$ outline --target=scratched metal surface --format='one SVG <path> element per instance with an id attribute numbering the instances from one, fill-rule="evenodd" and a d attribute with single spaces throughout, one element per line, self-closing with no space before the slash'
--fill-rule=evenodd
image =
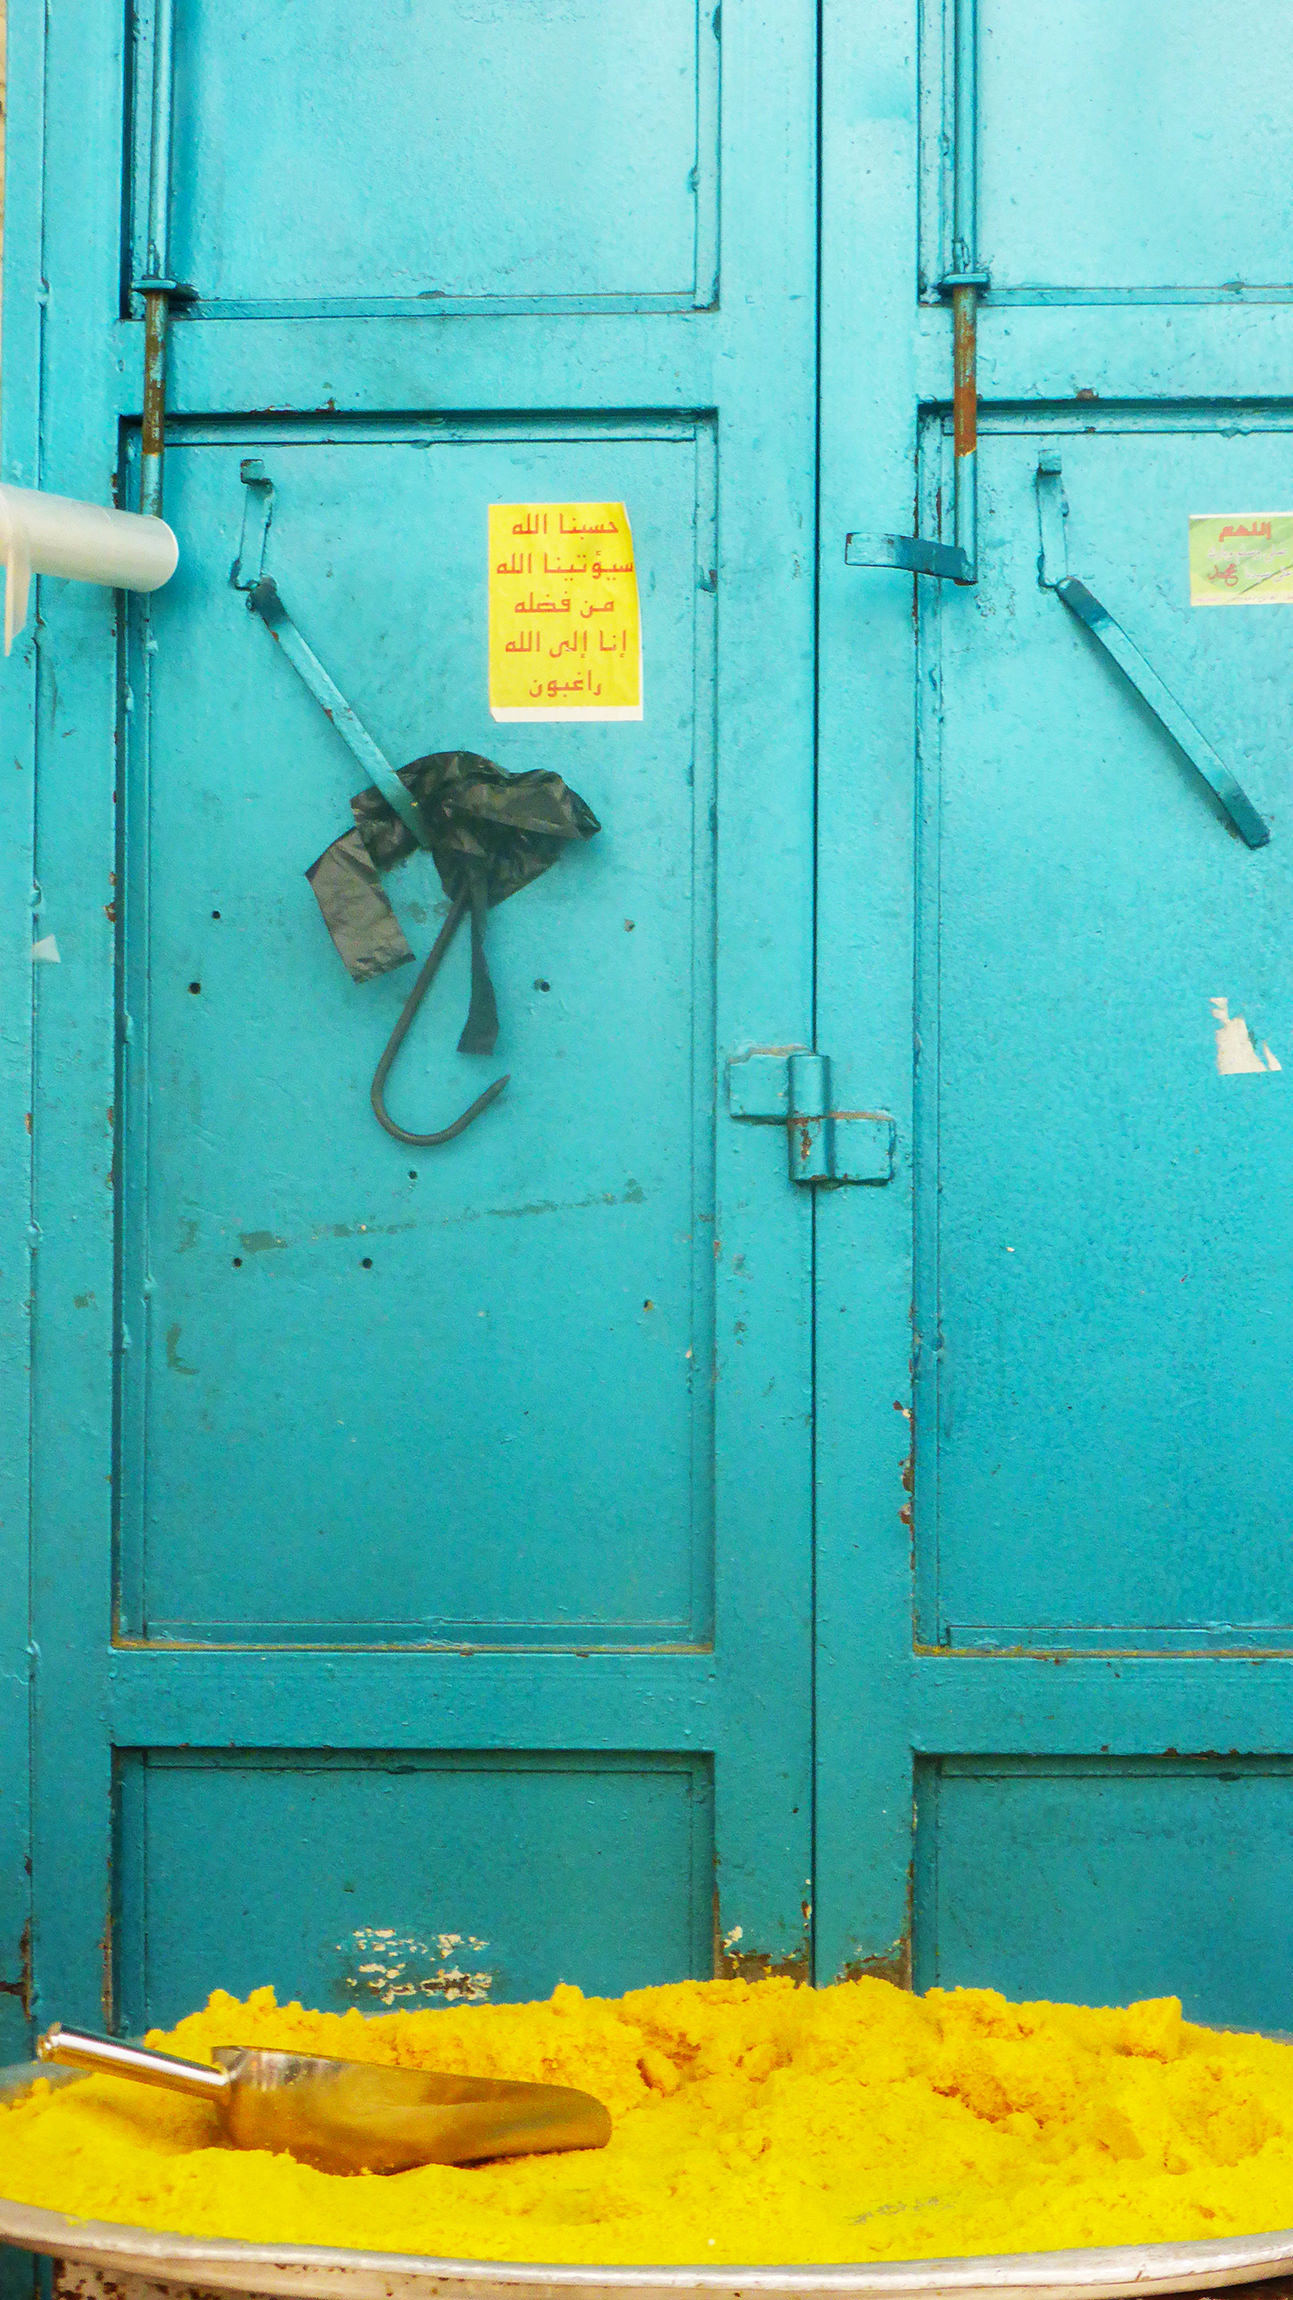
<path id="1" fill-rule="evenodd" d="M 8 2236 L 59 2261 L 59 2300 L 198 2300 L 209 2291 L 279 2294 L 305 2300 L 333 2292 L 346 2300 L 507 2300 L 561 2300 L 579 2294 L 622 2293 L 649 2300 L 695 2291 L 725 2300 L 756 2292 L 768 2299 L 931 2300 L 944 2292 L 975 2300 L 1008 2293 L 1015 2300 L 1133 2300 L 1141 2294 L 1205 2293 L 1250 2285 L 1287 2297 L 1286 2279 L 1293 2256 L 1293 2230 L 1251 2239 L 855 2266 L 715 2269 L 699 2266 L 578 2268 L 337 2252 L 325 2248 L 237 2245 L 85 2223 L 0 2202 L 0 2239 Z"/>

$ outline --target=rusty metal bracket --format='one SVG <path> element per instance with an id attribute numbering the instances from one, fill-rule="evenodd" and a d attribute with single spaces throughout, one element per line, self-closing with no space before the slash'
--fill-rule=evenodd
<path id="1" fill-rule="evenodd" d="M 978 538 L 977 533 L 977 318 L 979 297 L 990 282 L 977 254 L 978 116 L 977 76 L 978 56 L 977 0 L 954 0 L 953 233 L 953 265 L 939 287 L 951 299 L 953 334 L 953 495 L 954 539 L 969 563 L 968 583 L 977 581 Z"/>
<path id="2" fill-rule="evenodd" d="M 734 1120 L 783 1126 L 787 1131 L 790 1180 L 804 1185 L 886 1184 L 893 1178 L 896 1126 L 889 1113 L 839 1110 L 832 1107 L 830 1058 L 810 1048 L 759 1049 L 730 1057 L 727 1067 L 729 1111 Z"/>
<path id="3" fill-rule="evenodd" d="M 845 564 L 852 566 L 890 568 L 973 587 L 978 581 L 977 496 L 977 319 L 979 296 L 990 284 L 988 271 L 977 260 L 977 0 L 955 0 L 953 156 L 953 267 L 938 283 L 939 292 L 951 299 L 953 347 L 953 542 L 886 534 L 850 533 L 845 538 Z"/>
<path id="4" fill-rule="evenodd" d="M 161 516 L 167 384 L 167 356 L 172 304 L 195 299 L 195 288 L 169 275 L 170 190 L 173 107 L 173 0 L 156 0 L 153 31 L 153 77 L 151 103 L 146 275 L 132 283 L 134 292 L 144 298 L 145 351 L 141 433 L 140 508 L 143 515 Z"/>
<path id="5" fill-rule="evenodd" d="M 1120 624 L 1084 582 L 1069 574 L 1066 526 L 1068 507 L 1063 491 L 1061 458 L 1054 450 L 1042 450 L 1036 474 L 1039 533 L 1038 579 L 1040 588 L 1052 590 L 1108 656 L 1154 714 L 1170 738 L 1213 793 L 1243 841 L 1254 850 L 1269 842 L 1271 833 L 1241 785 Z"/>
<path id="6" fill-rule="evenodd" d="M 161 516 L 167 386 L 167 363 L 171 306 L 176 301 L 192 299 L 197 291 L 183 283 L 147 281 L 136 282 L 136 291 L 145 297 L 145 358 L 141 429 L 140 511 L 147 516 Z"/>

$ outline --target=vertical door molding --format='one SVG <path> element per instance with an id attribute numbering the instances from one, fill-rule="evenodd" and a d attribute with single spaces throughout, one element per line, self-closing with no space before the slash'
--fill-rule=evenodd
<path id="1" fill-rule="evenodd" d="M 26 2055 L 30 1964 L 29 1518 L 30 1347 L 35 1266 L 31 1158 L 33 992 L 42 977 L 31 946 L 47 932 L 35 879 L 35 734 L 38 676 L 36 633 L 30 625 L 7 660 L 0 658 L 0 715 L 5 733 L 0 795 L 0 1195 L 0 1717 L 0 2059 L 11 2061 Z M 41 105 L 43 13 L 35 0 L 10 0 L 7 29 L 9 90 L 4 195 L 3 405 L 0 409 L 0 478 L 34 486 L 38 471 L 41 331 Z"/>
<path id="2" fill-rule="evenodd" d="M 890 1188 L 820 1193 L 817 1198 L 817 1932 L 819 1981 L 863 1968 L 906 1976 L 912 1785 L 904 1674 L 910 1660 L 910 1394 L 911 1056 L 914 690 L 913 577 L 844 565 L 844 537 L 849 530 L 913 531 L 916 419 L 918 33 L 915 0 L 893 0 L 861 21 L 847 0 L 825 0 L 823 14 L 818 931 L 816 1044 L 830 1054 L 838 1106 L 891 1112 L 897 1121 L 897 1165 Z"/>

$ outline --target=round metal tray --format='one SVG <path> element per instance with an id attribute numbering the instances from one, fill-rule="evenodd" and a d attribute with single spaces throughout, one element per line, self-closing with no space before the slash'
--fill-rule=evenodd
<path id="1" fill-rule="evenodd" d="M 0 2198 L 0 2241 L 115 2277 L 130 2276 L 207 2291 L 296 2296 L 303 2300 L 551 2300 L 573 2300 L 577 2295 L 626 2294 L 637 2300 L 672 2300 L 690 2291 L 732 2300 L 755 2294 L 774 2300 L 834 2295 L 843 2300 L 926 2300 L 953 2293 L 963 2300 L 1010 2294 L 1014 2300 L 1135 2300 L 1144 2295 L 1213 2291 L 1293 2274 L 1293 2229 L 1227 2239 L 853 2265 L 600 2267 L 497 2262 L 193 2237 L 131 2226 L 82 2220 Z M 0 2071 L 0 2098 L 21 2094 L 37 2075 L 75 2083 L 79 2076 L 28 2064 Z"/>

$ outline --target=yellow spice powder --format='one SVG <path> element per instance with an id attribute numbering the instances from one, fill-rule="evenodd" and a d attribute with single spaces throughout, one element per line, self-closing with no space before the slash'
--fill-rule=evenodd
<path id="1" fill-rule="evenodd" d="M 561 1985 L 547 2004 L 436 2009 L 371 2018 L 311 2012 L 259 1989 L 244 2004 L 221 1992 L 156 2044 L 202 2060 L 217 2043 L 260 2045 L 381 2063 L 560 2082 L 593 2090 L 613 2112 L 615 2135 L 606 2151 L 523 2159 L 470 2169 L 430 2166 L 390 2177 L 325 2175 L 281 2156 L 223 2148 L 206 2105 L 105 2078 L 36 2089 L 0 2113 L 0 2194 L 81 2216 L 194 2234 L 488 2259 L 599 2264 L 856 2262 L 1233 2235 L 1277 2228 L 1293 2219 L 1293 2047 L 1187 2025 L 1175 1998 L 1104 2010 L 1044 2003 L 1014 2005 L 989 1990 L 932 1991 L 919 1998 L 871 1978 L 816 1991 L 776 1980 L 676 1984 L 600 2001 Z"/>

